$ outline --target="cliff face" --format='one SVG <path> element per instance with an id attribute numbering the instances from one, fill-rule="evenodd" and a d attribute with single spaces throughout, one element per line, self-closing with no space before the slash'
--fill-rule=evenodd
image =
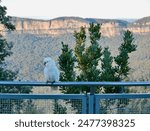
<path id="1" fill-rule="evenodd" d="M 14 25 L 16 26 L 16 31 L 21 33 L 25 32 L 23 33 L 41 34 L 55 35 L 59 35 L 67 33 L 72 33 L 76 30 L 77 31 L 79 30 L 81 26 L 88 27 L 89 27 L 89 21 L 83 20 L 85 19 L 68 18 L 66 19 L 57 19 L 46 21 L 36 20 L 20 19 L 12 20 Z M 103 35 L 106 36 L 114 36 L 120 34 L 120 32 L 122 29 L 122 28 L 118 23 L 112 22 L 106 22 L 108 23 L 103 23 L 102 26 L 101 30 Z"/>
<path id="2" fill-rule="evenodd" d="M 14 18 L 13 17 L 12 22 L 16 27 L 16 31 L 21 33 L 25 32 L 23 33 L 41 34 L 55 35 L 59 35 L 64 34 L 68 32 L 68 33 L 72 33 L 76 30 L 77 30 L 82 26 L 88 27 L 88 23 L 87 22 L 83 20 L 83 21 L 73 18 L 74 19 L 68 18 L 70 19 L 62 19 L 46 20 L 38 20 L 26 19 Z"/>
<path id="3" fill-rule="evenodd" d="M 119 35 L 123 32 L 124 28 L 125 27 L 122 27 L 119 25 L 120 24 L 115 22 L 111 23 L 113 22 L 109 22 L 107 23 L 103 23 L 101 27 L 101 31 L 102 35 L 109 37 L 110 37 L 114 36 Z"/>
<path id="4" fill-rule="evenodd" d="M 105 36 L 110 37 L 114 36 L 119 35 L 125 30 L 129 29 L 130 30 L 134 33 L 137 34 L 150 33 L 150 21 L 149 17 L 144 18 L 136 21 L 136 22 L 130 24 L 125 21 L 117 20 L 113 20 L 93 19 L 87 19 L 72 17 L 62 17 L 51 20 L 37 20 L 33 19 L 17 18 L 13 17 L 12 19 L 12 23 L 15 25 L 17 33 L 24 33 L 39 34 L 43 34 L 52 35 L 56 36 L 68 33 L 72 33 L 76 30 L 77 31 L 79 30 L 81 26 L 88 27 L 90 22 L 93 22 L 102 24 L 101 29 L 102 35 Z M 0 30 L 3 30 L 3 27 L 0 27 Z"/>
<path id="5" fill-rule="evenodd" d="M 17 33 L 18 32 L 23 32 L 37 34 L 41 34 L 56 35 L 60 35 L 68 33 L 73 33 L 75 30 L 78 31 L 82 25 L 84 27 L 89 27 L 89 21 L 83 20 L 85 19 L 72 18 L 68 18 L 66 19 L 56 19 L 47 21 L 29 20 L 23 19 L 25 20 L 20 20 L 18 19 L 17 21 L 13 22 L 16 26 Z M 118 35 L 122 31 L 122 27 L 117 23 L 113 22 L 102 23 L 101 31 L 104 36 L 109 36 L 107 37 Z"/>
<path id="6" fill-rule="evenodd" d="M 138 20 L 128 25 L 128 29 L 135 33 L 140 34 L 146 33 L 150 33 L 150 17 L 145 17 L 143 18 Z"/>
<path id="7" fill-rule="evenodd" d="M 144 25 L 146 24 L 142 25 L 139 25 L 133 26 L 126 28 L 128 29 L 134 33 L 137 34 L 141 34 L 150 33 L 150 25 Z M 136 24 L 136 23 L 135 22 L 135 24 Z"/>

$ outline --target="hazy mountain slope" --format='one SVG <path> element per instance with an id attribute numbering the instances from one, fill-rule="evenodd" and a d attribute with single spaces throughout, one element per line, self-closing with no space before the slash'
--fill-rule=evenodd
<path id="1" fill-rule="evenodd" d="M 58 37 L 53 37 L 42 35 L 23 34 L 22 35 L 14 33 L 11 34 L 7 36 L 8 41 L 11 41 L 13 44 L 13 49 L 12 47 L 13 55 L 7 58 L 7 63 L 8 67 L 18 72 L 19 79 L 24 80 L 41 80 L 43 76 L 43 67 L 44 69 L 43 62 L 43 58 L 47 56 L 52 56 L 50 57 L 56 58 L 60 52 L 61 45 L 61 41 L 68 41 L 69 43 L 69 35 Z"/>
<path id="2" fill-rule="evenodd" d="M 145 24 L 149 24 L 150 26 L 150 16 L 149 16 L 142 18 L 135 21 L 134 23 Z"/>
<path id="3" fill-rule="evenodd" d="M 24 80 L 43 80 L 43 58 L 47 56 L 51 56 L 53 58 L 57 59 L 61 52 L 61 41 L 65 41 L 63 42 L 69 44 L 70 47 L 73 47 L 75 42 L 72 34 L 63 35 L 61 36 L 53 37 L 42 35 L 37 36 L 37 35 L 26 34 L 22 35 L 12 34 L 8 36 L 8 40 L 13 42 L 14 46 L 12 50 L 13 51 L 13 55 L 8 58 L 7 59 L 7 63 L 8 67 L 18 72 L 19 79 Z M 135 42 L 138 46 L 137 51 L 132 54 L 131 55 L 130 61 L 132 69 L 132 79 L 134 80 L 138 80 L 143 77 L 147 77 L 150 73 L 150 60 L 149 62 L 150 56 L 150 42 L 149 44 L 150 39 L 149 34 L 141 36 L 139 35 L 135 35 Z M 113 56 L 117 54 L 118 50 L 117 50 L 122 41 L 122 37 L 120 36 L 110 38 L 106 37 L 102 37 L 100 43 L 103 47 L 105 46 L 109 46 Z"/>
<path id="4" fill-rule="evenodd" d="M 111 19 L 105 19 L 91 18 L 86 18 L 87 21 L 91 23 L 91 22 L 96 23 L 102 24 L 107 23 L 118 23 L 120 26 L 125 27 L 128 25 L 128 22 L 125 20 Z"/>

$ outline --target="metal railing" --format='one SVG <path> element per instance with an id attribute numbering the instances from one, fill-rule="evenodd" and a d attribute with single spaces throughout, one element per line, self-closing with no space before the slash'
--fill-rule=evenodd
<path id="1" fill-rule="evenodd" d="M 5 88 L 13 86 L 19 86 L 19 87 L 23 86 L 27 88 L 30 86 L 46 87 L 55 86 L 87 86 L 91 88 L 91 92 L 87 94 L 18 94 L 0 93 L 0 113 L 62 113 L 91 113 L 89 114 L 98 113 L 150 113 L 150 93 L 140 94 L 123 93 L 119 94 L 95 94 L 94 90 L 93 89 L 98 86 L 100 87 L 105 86 L 103 87 L 117 86 L 115 87 L 126 86 L 150 86 L 150 82 L 64 82 L 52 83 L 40 82 L 18 81 L 0 81 L 0 88 Z"/>
<path id="2" fill-rule="evenodd" d="M 89 87 L 96 86 L 150 86 L 150 82 L 60 82 L 50 83 L 42 82 L 32 81 L 34 82 L 26 81 L 0 81 L 0 86 L 91 86 Z"/>

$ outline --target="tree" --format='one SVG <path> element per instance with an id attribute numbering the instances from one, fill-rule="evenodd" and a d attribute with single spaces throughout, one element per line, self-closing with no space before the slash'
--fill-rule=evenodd
<path id="1" fill-rule="evenodd" d="M 102 50 L 100 45 L 98 43 L 101 37 L 100 29 L 100 25 L 98 24 L 91 23 L 89 29 L 90 45 L 87 47 L 85 47 L 86 36 L 86 32 L 84 27 L 81 27 L 80 32 L 76 32 L 75 31 L 74 36 L 76 40 L 75 53 L 77 63 L 77 67 L 76 67 L 80 72 L 80 73 L 77 77 L 77 81 L 99 81 L 100 79 L 100 69 L 98 67 L 98 63 L 102 55 L 101 50 Z M 81 87 L 82 92 L 88 92 L 90 91 L 90 87 Z"/>
<path id="2" fill-rule="evenodd" d="M 6 70 L 5 71 L 3 67 L 4 63 L 6 57 L 11 55 L 12 54 L 11 50 L 12 46 L 10 43 L 7 43 L 6 38 L 5 40 L 1 34 L 0 37 L 0 80 L 2 80 L 11 79 L 11 80 L 15 78 L 15 73 L 14 73 L 10 71 Z M 13 25 L 9 22 L 9 18 L 11 17 L 6 16 L 6 12 L 7 8 L 5 6 L 1 6 L 0 4 L 0 24 L 4 25 L 5 28 L 9 30 L 13 30 L 15 29 L 14 25 Z"/>
<path id="3" fill-rule="evenodd" d="M 75 57 L 73 55 L 73 50 L 68 48 L 68 45 L 65 45 L 62 41 L 62 53 L 59 57 L 59 62 L 60 68 L 62 72 L 61 71 L 61 76 L 60 80 L 63 81 L 69 80 L 70 81 L 74 81 L 75 79 L 75 74 L 74 70 L 75 62 L 74 64 L 75 60 Z"/>
<path id="4" fill-rule="evenodd" d="M 108 47 L 106 47 L 102 50 L 101 45 L 100 47 L 99 41 L 101 37 L 100 29 L 100 25 L 91 23 L 89 28 L 88 31 L 88 36 L 86 33 L 86 29 L 85 27 L 81 27 L 79 32 L 75 32 L 74 35 L 76 42 L 76 44 L 74 50 L 74 54 L 72 49 L 68 49 L 68 45 L 63 45 L 62 48 L 62 53 L 59 58 L 59 62 L 61 71 L 62 71 L 61 75 L 62 81 L 73 81 L 71 80 L 80 81 L 122 81 L 126 79 L 130 70 L 129 63 L 129 54 L 136 50 L 136 45 L 133 44 L 133 34 L 129 31 L 128 30 L 124 32 L 123 41 L 123 42 L 119 48 L 119 54 L 115 57 L 112 56 L 110 51 Z M 96 90 L 100 94 L 103 90 L 103 93 L 122 93 L 126 90 L 125 89 L 121 87 L 97 87 Z M 84 86 L 77 88 L 72 87 L 70 88 L 66 88 L 66 87 L 61 90 L 63 93 L 86 93 L 90 92 L 90 87 L 85 86 L 83 87 Z M 106 102 L 100 103 L 103 108 L 104 113 L 107 113 L 107 109 L 112 105 L 116 104 L 117 107 L 121 107 L 125 106 L 128 102 L 126 100 L 125 104 L 121 104 L 120 106 L 120 100 L 114 101 L 110 99 Z M 78 111 L 79 112 L 80 111 L 78 102 L 77 101 L 73 107 L 72 101 L 72 107 Z M 89 39 L 90 43 L 86 46 L 87 39 Z M 73 75 L 73 80 L 72 78 Z"/>
<path id="5" fill-rule="evenodd" d="M 113 58 L 111 55 L 110 51 L 106 47 L 103 52 L 103 58 L 101 62 L 102 71 L 101 78 L 102 81 L 122 81 L 126 79 L 128 75 L 130 70 L 129 63 L 129 54 L 136 50 L 136 46 L 137 47 L 133 42 L 134 38 L 132 32 L 131 32 L 128 30 L 124 32 L 123 38 L 123 42 L 119 48 L 118 47 L 119 53 L 116 57 Z M 123 87 L 104 87 L 105 91 L 105 93 L 121 93 L 126 91 L 127 92 Z M 113 60 L 116 65 L 114 67 L 113 64 L 112 66 Z"/>
<path id="6" fill-rule="evenodd" d="M 100 71 L 101 70 L 97 69 L 98 63 L 102 54 L 101 53 L 101 48 L 98 42 L 100 40 L 101 34 L 99 31 L 100 30 L 100 26 L 99 24 L 95 25 L 92 23 L 91 23 L 89 28 L 90 42 L 90 46 L 85 48 L 85 44 L 86 36 L 85 28 L 83 27 L 81 27 L 81 31 L 79 33 L 75 32 L 74 37 L 75 35 L 76 43 L 75 50 L 75 54 L 77 62 L 78 63 L 77 68 L 80 72 L 80 75 L 78 77 L 79 80 L 90 81 L 94 81 L 99 80 L 99 77 Z"/>
<path id="7" fill-rule="evenodd" d="M 115 63 L 118 65 L 115 67 L 116 70 L 118 81 L 120 81 L 126 78 L 127 77 L 130 70 L 129 63 L 129 53 L 133 53 L 131 52 L 136 51 L 137 46 L 133 44 L 134 39 L 133 35 L 131 31 L 128 30 L 124 32 L 123 41 L 123 42 L 119 48 L 119 55 L 114 58 L 115 59 Z"/>
<path id="8" fill-rule="evenodd" d="M 73 54 L 73 50 L 71 49 L 69 49 L 68 45 L 67 45 L 62 42 L 62 53 L 59 57 L 59 65 L 61 70 L 60 77 L 60 81 L 74 81 L 76 80 L 75 75 L 75 70 L 74 72 L 75 64 L 76 60 L 74 55 Z M 62 86 L 64 87 L 60 87 L 60 91 L 65 94 L 79 94 L 80 92 L 80 87 L 69 86 L 66 87 Z M 71 103 L 71 106 L 76 110 L 77 110 L 78 113 L 80 110 L 81 109 L 77 108 L 82 106 L 78 106 L 82 104 L 75 100 L 71 100 L 67 101 L 66 99 L 66 104 Z M 55 114 L 60 112 L 58 112 L 56 107 L 59 107 L 61 111 L 65 111 L 66 110 L 60 105 L 59 105 L 57 101 L 55 101 L 54 105 L 55 109 L 54 107 L 54 112 Z M 62 107 L 62 109 L 60 108 Z"/>
<path id="9" fill-rule="evenodd" d="M 90 42 L 88 47 L 86 44 L 86 40 L 88 39 L 86 32 L 86 28 L 85 27 L 81 27 L 79 32 L 75 32 L 74 35 L 76 41 L 75 50 L 74 48 L 75 59 L 71 49 L 71 53 L 69 53 L 68 45 L 64 45 L 68 48 L 64 50 L 65 47 L 63 45 L 62 52 L 62 53 L 59 60 L 60 67 L 63 73 L 62 75 L 64 81 L 70 81 L 71 75 L 75 79 L 71 79 L 71 80 L 82 81 L 120 81 L 125 80 L 126 76 L 127 77 L 130 70 L 129 63 L 129 53 L 131 53 L 136 50 L 136 45 L 133 44 L 133 39 L 134 41 L 133 35 L 129 30 L 125 31 L 124 34 L 123 38 L 123 42 L 119 48 L 119 53 L 116 57 L 112 57 L 108 47 L 104 48 L 103 52 L 102 49 L 99 43 L 99 41 L 101 37 L 100 29 L 100 25 L 91 23 L 89 29 L 88 28 L 89 34 L 89 38 Z M 107 88 L 109 87 L 104 87 L 104 93 L 122 93 L 122 88 L 117 87 L 113 87 Z M 80 89 L 72 90 L 77 93 L 82 92 L 86 92 L 86 93 L 90 91 L 90 87 L 80 87 Z M 63 92 L 68 93 L 74 93 L 69 90 L 64 89 Z M 67 64 L 71 66 L 71 68 L 67 67 L 66 68 Z M 69 60 L 73 58 L 73 62 Z M 76 69 L 76 73 L 74 72 L 74 68 Z M 100 92 L 102 90 L 96 90 Z M 66 54 L 70 54 L 69 55 L 66 56 Z M 68 74 L 68 72 L 73 72 Z M 76 66 L 74 66 L 75 64 L 76 62 Z M 66 61 L 61 61 L 64 60 Z M 100 65 L 101 62 L 101 67 Z"/>
<path id="10" fill-rule="evenodd" d="M 15 79 L 17 75 L 16 72 L 10 71 L 12 70 L 7 70 L 5 67 L 5 58 L 11 55 L 12 53 L 11 51 L 12 45 L 11 43 L 7 43 L 6 38 L 5 40 L 1 34 L 0 36 L 0 80 L 11 81 Z M 21 111 L 24 104 L 24 101 L 22 100 L 16 101 L 18 100 L 10 100 L 6 99 L 8 100 L 0 100 L 0 113 L 19 113 Z M 15 27 L 10 21 L 10 17 L 5 15 L 8 13 L 6 12 L 7 8 L 5 6 L 1 6 L 0 4 L 0 24 L 4 25 L 5 29 L 10 30 L 8 31 L 12 31 L 16 28 Z M 28 93 L 32 92 L 32 87 L 28 87 L 24 88 L 25 87 L 12 87 L 0 86 L 0 93 Z"/>
<path id="11" fill-rule="evenodd" d="M 103 54 L 103 58 L 101 60 L 101 71 L 102 69 L 101 74 L 101 81 L 116 81 L 115 72 L 115 70 L 113 66 L 112 65 L 113 61 L 113 57 L 112 57 L 108 47 L 106 47 L 102 53 Z M 103 87 L 104 89 L 104 93 L 115 93 L 119 92 L 116 90 L 119 88 L 111 87 Z"/>
<path id="12" fill-rule="evenodd" d="M 6 16 L 7 12 L 6 13 L 7 8 L 5 6 L 1 6 L 0 4 L 0 23 L 5 26 L 6 29 L 11 30 L 15 30 L 15 27 L 12 23 L 11 25 L 10 19 L 11 17 L 10 16 Z M 0 2 L 1 2 L 1 1 L 0 0 Z"/>
<path id="13" fill-rule="evenodd" d="M 75 70 L 74 72 L 75 64 L 75 57 L 73 55 L 73 50 L 68 48 L 68 45 L 67 45 L 62 42 L 62 53 L 59 57 L 59 63 L 61 71 L 60 77 L 60 81 L 75 81 Z M 60 89 L 62 92 L 63 93 L 79 93 L 79 89 L 78 91 L 76 87 L 60 87 Z"/>

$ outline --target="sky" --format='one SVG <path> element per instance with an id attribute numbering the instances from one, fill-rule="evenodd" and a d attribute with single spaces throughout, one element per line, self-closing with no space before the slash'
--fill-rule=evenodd
<path id="1" fill-rule="evenodd" d="M 141 18 L 146 16 L 150 16 L 150 0 L 2 0 L 1 5 L 5 5 L 7 8 L 7 15 L 12 16 L 42 19 L 51 19 L 64 16 L 72 16 L 86 18 L 107 18 L 112 19 L 119 18 L 134 19 Z"/>

